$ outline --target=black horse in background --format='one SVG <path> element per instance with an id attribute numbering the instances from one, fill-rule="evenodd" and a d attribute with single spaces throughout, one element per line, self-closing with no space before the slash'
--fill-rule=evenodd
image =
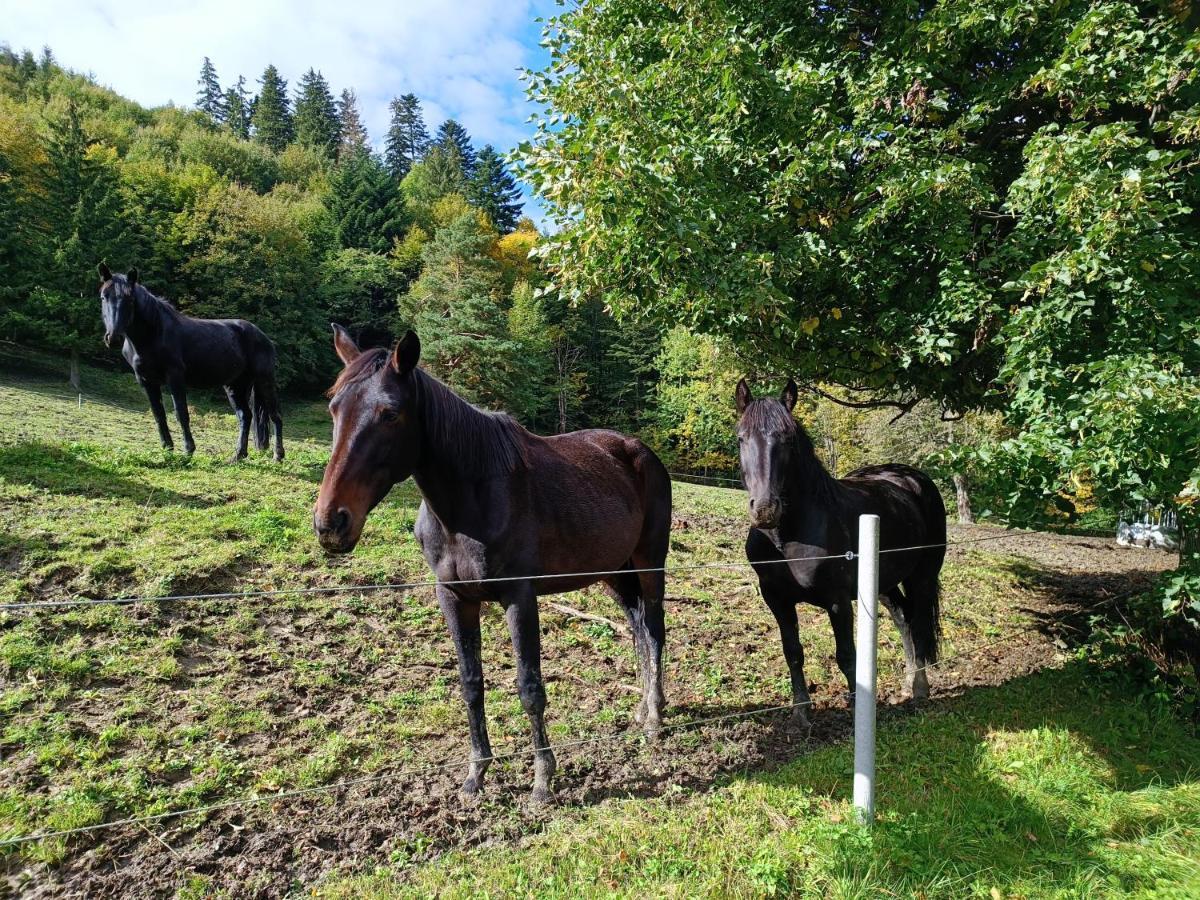
<path id="1" fill-rule="evenodd" d="M 936 544 L 922 549 L 882 553 L 879 559 L 879 586 L 882 601 L 901 633 L 906 662 L 906 690 L 916 699 L 928 697 L 929 689 L 925 668 L 936 661 L 940 633 L 939 578 L 945 554 L 946 509 L 939 491 L 929 476 L 910 466 L 893 464 L 863 467 L 838 480 L 830 475 L 817 457 L 811 440 L 792 414 L 798 387 L 790 379 L 780 399 L 754 399 L 744 378 L 736 388 L 740 461 L 749 497 L 750 529 L 745 549 L 750 563 L 795 560 L 755 566 L 764 598 L 778 624 L 792 685 L 795 725 L 808 728 L 808 694 L 795 604 L 802 600 L 827 610 L 834 631 L 837 662 L 853 695 L 855 671 L 853 620 L 856 597 L 856 567 L 841 556 L 858 548 L 858 519 L 863 513 L 880 516 L 880 550 Z M 835 556 L 840 558 L 810 561 L 804 558 Z"/>
<path id="2" fill-rule="evenodd" d="M 197 319 L 182 314 L 139 283 L 136 268 L 125 275 L 112 273 L 105 263 L 98 267 L 102 282 L 100 290 L 105 344 L 110 347 L 123 338 L 122 353 L 148 397 L 164 448 L 174 449 L 162 400 L 162 385 L 170 390 L 188 454 L 195 452 L 185 388 L 223 386 L 240 425 L 235 461 L 245 457 L 252 418 L 257 450 L 268 448 L 270 424 L 275 428 L 275 460 L 283 460 L 282 424 L 275 380 L 275 348 L 269 338 L 252 323 L 238 319 Z"/>

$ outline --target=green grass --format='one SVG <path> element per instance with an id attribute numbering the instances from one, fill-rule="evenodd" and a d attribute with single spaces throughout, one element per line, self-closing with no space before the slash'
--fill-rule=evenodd
<path id="1" fill-rule="evenodd" d="M 1121 679 L 1098 679 L 1093 667 L 1075 664 L 983 690 L 935 711 L 885 725 L 878 743 L 880 820 L 870 829 L 856 825 L 850 805 L 852 751 L 848 746 L 821 750 L 773 772 L 732 777 L 707 795 L 612 802 L 559 820 L 521 846 L 451 853 L 425 866 L 396 865 L 362 877 L 332 878 L 317 891 L 324 897 L 462 896 L 606 897 L 610 896 L 1019 897 L 1200 896 L 1200 784 L 1196 780 L 1200 739 L 1167 708 L 1128 703 Z"/>
<path id="2" fill-rule="evenodd" d="M 1074 664 L 935 705 L 920 717 L 887 720 L 881 739 L 881 823 L 869 833 L 849 824 L 848 748 L 825 748 L 773 772 L 714 777 L 709 793 L 681 789 L 653 799 L 614 800 L 558 810 L 518 845 L 443 854 L 454 843 L 405 832 L 376 858 L 350 857 L 318 889 L 334 896 L 417 894 L 751 895 L 934 896 L 1104 896 L 1122 893 L 1189 893 L 1196 885 L 1198 792 L 1190 767 L 1200 756 L 1194 735 L 1166 709 L 1120 699 L 1129 690 L 1090 665 Z M 73 827 L 459 759 L 466 751 L 466 731 L 450 643 L 430 592 L 334 592 L 239 602 L 189 602 L 0 613 L 0 837 Z M 411 484 L 401 486 L 373 513 L 355 554 L 326 558 L 311 535 L 309 517 L 329 445 L 324 403 L 289 403 L 284 411 L 288 459 L 277 465 L 261 454 L 232 466 L 233 420 L 218 397 L 196 396 L 193 422 L 199 449 L 192 459 L 159 450 L 149 414 L 129 374 L 86 368 L 82 409 L 47 362 L 6 367 L 0 358 L 0 602 L 364 584 L 429 578 L 411 533 L 419 498 Z M 747 569 L 669 576 L 667 683 L 673 721 L 787 701 L 788 686 L 774 628 Z M 614 628 L 545 609 L 542 622 L 551 736 L 555 742 L 624 729 L 636 700 L 632 651 Z M 996 552 L 956 555 L 944 572 L 947 655 L 1029 628 L 1037 574 Z M 744 494 L 677 483 L 671 562 L 685 564 L 742 557 Z M 498 615 L 483 624 L 489 726 L 497 753 L 526 748 L 528 727 L 511 684 L 511 645 Z M 801 625 L 815 700 L 836 705 L 842 690 L 825 613 L 803 607 Z M 96 866 L 121 864 L 104 842 L 50 840 L 0 851 L 8 865 L 54 867 L 88 852 Z M 701 755 L 707 741 L 724 741 L 733 760 L 743 751 L 729 734 L 676 734 L 671 752 Z M 881 679 L 893 685 L 903 669 L 895 630 L 881 628 Z M 597 589 L 562 598 L 578 610 L 619 619 L 615 605 Z M 178 872 L 179 896 L 204 896 L 209 877 Z M 499 763 L 493 771 L 524 784 L 522 765 Z M 273 811 L 262 807 L 245 827 L 269 829 Z M 502 817 L 513 803 L 503 796 L 489 800 Z M 166 852 L 146 835 L 146 852 Z M 651 748 L 637 765 L 654 766 Z"/>

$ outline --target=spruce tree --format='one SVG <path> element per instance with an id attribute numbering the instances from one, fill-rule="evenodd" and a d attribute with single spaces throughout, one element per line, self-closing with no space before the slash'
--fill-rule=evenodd
<path id="1" fill-rule="evenodd" d="M 386 142 L 386 163 L 389 170 L 396 179 L 403 179 L 416 164 L 423 159 L 430 146 L 430 140 L 424 121 L 419 99 L 413 94 L 409 93 L 393 100 L 390 104 L 391 120 Z"/>
<path id="2" fill-rule="evenodd" d="M 320 73 L 311 68 L 302 77 L 295 102 L 294 131 L 296 140 L 300 143 L 320 150 L 331 157 L 336 153 L 340 136 L 340 126 L 336 104 L 327 82 Z"/>
<path id="3" fill-rule="evenodd" d="M 481 226 L 475 213 L 470 211 L 439 230 L 423 252 L 424 264 L 420 278 L 402 301 L 402 310 L 422 337 L 423 355 L 434 372 L 469 399 L 493 408 L 513 409 L 512 373 L 496 361 L 512 358 L 517 348 L 508 330 L 507 313 L 498 265 L 487 255 L 495 234 Z"/>
<path id="4" fill-rule="evenodd" d="M 236 84 L 227 89 L 224 96 L 225 123 L 236 136 L 243 139 L 250 139 L 251 118 L 254 100 L 245 89 L 245 78 L 239 75 Z"/>
<path id="5" fill-rule="evenodd" d="M 476 155 L 469 135 L 465 128 L 454 119 L 448 119 L 439 126 L 435 143 L 444 148 L 455 148 L 462 163 L 464 177 L 469 179 L 473 176 L 476 163 Z"/>
<path id="6" fill-rule="evenodd" d="M 283 150 L 292 140 L 294 135 L 294 124 L 287 94 L 287 84 L 274 65 L 268 65 L 260 81 L 262 88 L 255 102 L 252 115 L 253 135 L 255 140 L 278 152 Z"/>
<path id="7" fill-rule="evenodd" d="M 405 204 L 396 184 L 382 163 L 363 146 L 350 151 L 331 176 L 328 206 L 337 227 L 341 244 L 345 248 L 356 248 L 384 254 L 391 249 L 394 239 L 401 236 L 407 224 Z"/>
<path id="8" fill-rule="evenodd" d="M 338 161 L 348 161 L 355 153 L 366 152 L 369 148 L 369 137 L 358 108 L 356 95 L 353 89 L 344 89 L 338 102 L 338 114 L 340 137 L 338 149 Z"/>
<path id="9" fill-rule="evenodd" d="M 199 110 L 207 114 L 213 122 L 219 123 L 224 121 L 225 113 L 224 97 L 215 68 L 209 57 L 205 56 L 203 62 L 198 83 L 199 87 L 196 105 Z"/>
<path id="10" fill-rule="evenodd" d="M 482 149 L 476 161 L 475 170 L 468 185 L 468 198 L 472 204 L 484 211 L 501 234 L 506 234 L 514 230 L 522 209 L 519 190 L 516 181 L 495 149 L 489 144 Z"/>

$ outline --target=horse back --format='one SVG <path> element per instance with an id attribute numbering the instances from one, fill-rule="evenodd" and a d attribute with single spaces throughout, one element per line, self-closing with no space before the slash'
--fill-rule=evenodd
<path id="1" fill-rule="evenodd" d="M 547 437 L 528 436 L 530 443 L 526 453 L 529 496 L 528 516 L 537 523 L 542 559 L 550 570 L 579 571 L 620 568 L 636 553 L 665 558 L 671 519 L 671 482 L 665 468 L 653 451 L 638 439 L 614 431 L 595 429 Z"/>
<path id="2" fill-rule="evenodd" d="M 946 543 L 947 532 L 945 503 L 937 486 L 927 474 L 914 467 L 902 464 L 884 464 L 864 467 L 848 474 L 840 483 L 856 501 L 859 513 L 873 513 L 881 517 L 881 544 L 884 548 Z"/>

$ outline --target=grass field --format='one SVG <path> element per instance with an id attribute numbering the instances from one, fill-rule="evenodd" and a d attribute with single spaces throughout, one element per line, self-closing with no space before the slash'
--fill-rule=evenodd
<path id="1" fill-rule="evenodd" d="M 612 738 L 561 751 L 555 808 L 528 809 L 529 763 L 522 756 L 494 765 L 484 799 L 468 806 L 456 797 L 467 736 L 451 648 L 429 590 L 353 592 L 351 586 L 428 578 L 410 532 L 419 499 L 411 485 L 400 487 L 374 512 L 355 555 L 328 559 L 313 540 L 308 520 L 329 441 L 323 403 L 290 403 L 285 413 L 286 462 L 259 456 L 232 466 L 233 417 L 213 398 L 198 397 L 192 421 L 199 448 L 192 460 L 158 450 L 151 419 L 129 375 L 86 369 L 81 407 L 49 360 L 0 358 L 0 603 L 330 586 L 330 593 L 0 613 L 0 839 L 377 776 L 372 784 L 0 849 L 10 890 L 35 895 L 377 895 L 1095 896 L 1200 894 L 1200 740 L 1166 703 L 1134 693 L 1127 675 L 1077 655 L 1073 638 L 1091 606 L 1144 580 L 1172 559 L 1146 551 L 1116 551 L 1099 539 L 1031 535 L 952 550 L 944 576 L 947 665 L 933 677 L 935 698 L 918 710 L 898 698 L 901 655 L 891 626 L 881 628 L 880 824 L 868 831 L 852 824 L 849 808 L 849 722 L 825 614 L 806 608 L 800 616 L 816 707 L 809 741 L 788 732 L 782 715 L 750 716 L 672 732 L 651 746 L 628 727 L 636 696 L 633 653 L 619 627 L 543 607 L 543 639 L 552 741 Z M 787 681 L 774 629 L 747 570 L 709 570 L 668 578 L 668 725 L 739 714 L 787 701 Z M 676 484 L 671 563 L 741 559 L 745 500 L 738 491 Z M 484 621 L 489 725 L 497 753 L 526 748 L 526 723 L 512 685 L 511 647 L 498 614 Z M 621 618 L 610 600 L 591 589 L 560 601 L 594 616 Z"/>

